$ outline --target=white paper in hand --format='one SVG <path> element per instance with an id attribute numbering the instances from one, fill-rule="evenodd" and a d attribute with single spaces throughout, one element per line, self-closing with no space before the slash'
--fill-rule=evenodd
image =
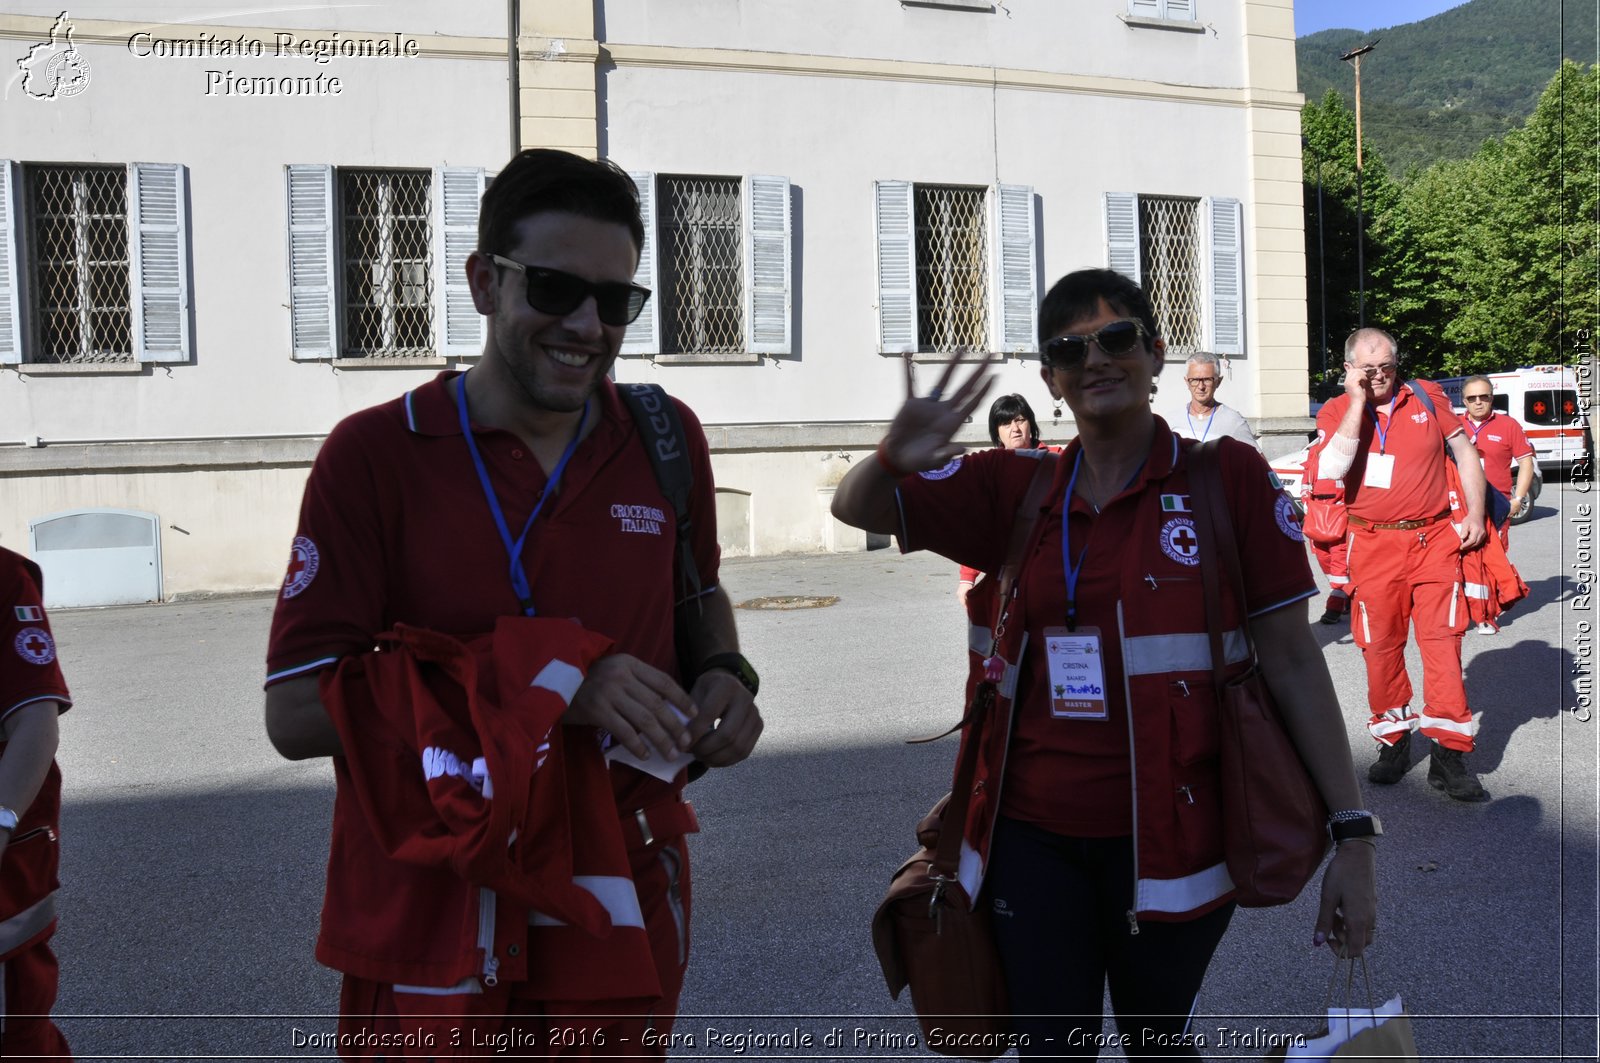
<path id="1" fill-rule="evenodd" d="M 643 760 L 637 757 L 624 746 L 614 740 L 604 756 L 608 764 L 621 764 L 643 772 L 670 784 L 682 769 L 695 759 L 689 751 L 681 751 L 669 758 L 663 757 L 659 750 L 652 750 L 651 758 Z M 689 718 L 674 706 L 668 705 L 680 723 L 687 724 Z"/>

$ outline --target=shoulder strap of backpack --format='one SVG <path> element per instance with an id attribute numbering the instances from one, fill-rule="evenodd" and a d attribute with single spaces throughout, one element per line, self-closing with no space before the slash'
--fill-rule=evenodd
<path id="1" fill-rule="evenodd" d="M 692 546 L 692 525 L 689 502 L 694 484 L 693 472 L 684 442 L 684 430 L 675 405 L 660 385 L 646 383 L 617 384 L 617 391 L 633 417 L 659 486 L 674 511 L 678 549 L 676 582 L 680 606 L 692 601 L 698 609 L 702 586 Z"/>

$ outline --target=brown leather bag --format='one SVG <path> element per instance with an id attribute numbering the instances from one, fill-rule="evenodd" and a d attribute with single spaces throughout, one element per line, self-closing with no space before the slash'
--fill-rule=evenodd
<path id="1" fill-rule="evenodd" d="M 920 850 L 897 869 L 872 921 L 873 943 L 891 996 L 896 999 L 908 985 L 927 1047 L 942 1054 L 983 1061 L 996 1059 L 1014 1045 L 1003 971 L 993 939 L 989 911 L 976 909 L 958 877 L 961 847 L 978 760 L 995 705 L 996 686 L 986 678 L 976 683 L 967 713 L 954 729 L 968 727 L 950 791 L 916 826 Z M 1045 452 L 1015 515 L 1006 560 L 997 576 L 996 612 L 991 631 L 998 625 L 1056 471 L 1057 455 Z"/>
<path id="2" fill-rule="evenodd" d="M 891 995 L 896 999 L 908 985 L 927 1047 L 942 1054 L 987 1061 L 1003 1055 L 1012 1044 L 1005 980 L 993 939 L 989 911 L 975 910 L 958 877 L 960 850 L 983 728 L 993 707 L 996 688 L 988 681 L 979 684 L 969 716 L 970 730 L 956 771 L 953 788 L 917 826 L 918 840 L 922 848 L 894 873 L 888 893 L 878 907 L 872 921 L 873 944 Z"/>
<path id="3" fill-rule="evenodd" d="M 1211 648 L 1213 678 L 1219 705 L 1221 793 L 1225 858 L 1241 907 L 1268 907 L 1293 902 L 1319 867 L 1328 849 L 1327 810 L 1296 749 L 1280 722 L 1278 710 L 1262 675 L 1247 620 L 1240 624 L 1248 646 L 1248 669 L 1229 678 L 1223 647 L 1219 592 L 1219 568 L 1243 614 L 1245 599 L 1237 545 L 1216 458 L 1216 440 L 1190 450 L 1190 473 L 1201 547 L 1201 570 Z"/>

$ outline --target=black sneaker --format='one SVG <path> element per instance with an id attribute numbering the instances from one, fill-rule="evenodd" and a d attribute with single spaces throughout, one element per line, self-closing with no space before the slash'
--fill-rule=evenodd
<path id="1" fill-rule="evenodd" d="M 1432 746 L 1428 783 L 1432 788 L 1444 791 L 1448 796 L 1456 800 L 1468 802 L 1479 802 L 1488 800 L 1489 796 L 1471 770 L 1465 765 L 1462 752 L 1446 748 L 1434 742 Z"/>
<path id="2" fill-rule="evenodd" d="M 1326 610 L 1319 619 L 1319 623 L 1325 625 L 1335 625 L 1343 622 L 1346 618 L 1346 612 L 1335 610 L 1330 608 Z"/>
<path id="3" fill-rule="evenodd" d="M 1368 776 L 1370 782 L 1382 785 L 1392 785 L 1399 782 L 1409 769 L 1409 747 L 1410 733 L 1405 731 L 1393 745 L 1380 745 L 1378 759 L 1369 767 Z"/>

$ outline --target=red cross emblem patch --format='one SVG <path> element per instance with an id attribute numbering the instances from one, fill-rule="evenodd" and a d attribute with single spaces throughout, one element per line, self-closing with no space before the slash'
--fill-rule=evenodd
<path id="1" fill-rule="evenodd" d="M 1185 517 L 1178 517 L 1168 520 L 1163 526 L 1161 532 L 1161 549 L 1169 558 L 1184 565 L 1195 566 L 1199 565 L 1199 542 L 1193 520 Z"/>
<path id="2" fill-rule="evenodd" d="M 54 661 L 56 656 L 54 643 L 48 631 L 38 627 L 28 627 L 20 630 L 14 641 L 16 651 L 26 662 L 40 666 L 47 665 Z"/>
<path id="3" fill-rule="evenodd" d="M 291 556 L 282 589 L 282 598 L 287 599 L 295 597 L 306 589 L 312 582 L 320 566 L 320 555 L 314 542 L 306 536 L 296 536 L 291 547 Z"/>

